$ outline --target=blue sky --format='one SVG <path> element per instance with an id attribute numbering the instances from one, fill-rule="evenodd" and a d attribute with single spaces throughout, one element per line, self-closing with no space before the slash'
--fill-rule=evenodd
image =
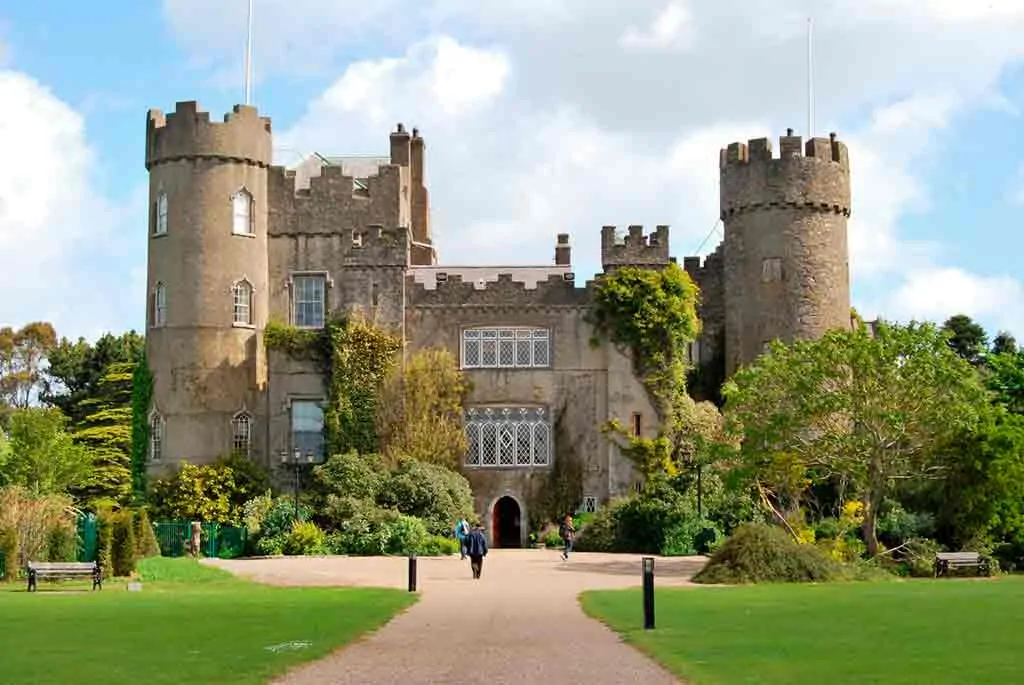
<path id="1" fill-rule="evenodd" d="M 418 125 L 426 138 L 435 236 L 446 263 L 548 263 L 557 232 L 572 232 L 577 273 L 596 272 L 600 225 L 670 223 L 673 253 L 681 257 L 697 249 L 717 216 L 717 149 L 729 142 L 805 128 L 804 31 L 809 9 L 815 14 L 816 134 L 836 130 L 850 147 L 855 192 L 851 237 L 854 303 L 864 314 L 939 319 L 964 310 L 993 330 L 1009 329 L 1024 338 L 1024 233 L 1015 225 L 1024 203 L 1024 137 L 1018 135 L 1024 98 L 1024 0 L 965 3 L 948 0 L 780 0 L 776 2 L 669 0 L 381 0 L 375 1 L 256 0 L 256 105 L 273 119 L 279 162 L 303 153 L 383 153 L 395 121 Z M 146 109 L 172 110 L 176 100 L 196 99 L 217 118 L 240 99 L 246 0 L 77 3 L 53 0 L 0 6 L 0 146 L 6 160 L 0 175 L 0 326 L 48 318 L 68 337 L 141 327 L 144 307 L 146 178 L 142 153 Z"/>

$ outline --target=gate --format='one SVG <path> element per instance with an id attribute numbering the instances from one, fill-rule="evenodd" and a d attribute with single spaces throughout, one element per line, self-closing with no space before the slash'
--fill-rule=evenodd
<path id="1" fill-rule="evenodd" d="M 76 517 L 76 524 L 77 540 L 78 544 L 76 557 L 78 562 L 91 562 L 95 561 L 97 557 L 98 537 L 98 529 L 96 516 L 91 513 L 87 514 L 81 513 Z"/>
<path id="2" fill-rule="evenodd" d="M 224 526 L 216 523 L 203 523 L 201 527 L 201 553 L 207 558 L 235 558 L 244 555 L 248 531 L 243 527 Z M 154 524 L 155 530 L 162 557 L 178 557 L 187 555 L 191 528 L 191 522 L 162 522 Z"/>

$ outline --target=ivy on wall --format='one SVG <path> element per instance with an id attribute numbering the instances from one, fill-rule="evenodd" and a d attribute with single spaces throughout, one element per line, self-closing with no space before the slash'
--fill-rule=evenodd
<path id="1" fill-rule="evenodd" d="M 538 529 L 547 523 L 561 521 L 567 513 L 574 512 L 583 500 L 583 483 L 584 471 L 583 464 L 574 446 L 575 442 L 564 426 L 565 409 L 563 405 L 553 426 L 555 456 L 552 466 L 536 491 L 529 509 L 531 513 L 531 528 Z"/>
<path id="2" fill-rule="evenodd" d="M 328 396 L 324 416 L 324 431 L 327 454 L 340 454 L 349 452 L 370 453 L 379 451 L 379 442 L 375 425 L 378 391 L 402 347 L 400 338 L 357 317 L 329 321 L 322 330 L 307 330 L 272 322 L 265 328 L 264 337 L 266 348 L 283 352 L 296 359 L 317 360 L 323 372 Z"/>
<path id="3" fill-rule="evenodd" d="M 662 269 L 622 267 L 597 279 L 592 307 L 586 318 L 595 328 L 594 345 L 607 341 L 630 354 L 636 374 L 640 377 L 660 419 L 659 433 L 655 438 L 634 437 L 616 420 L 611 421 L 601 428 L 606 435 L 620 438 L 623 454 L 632 460 L 644 475 L 649 476 L 656 472 L 675 474 L 683 452 L 688 450 L 687 437 L 702 413 L 687 393 L 686 346 L 700 334 L 700 324 L 697 314 L 700 296 L 698 287 L 684 270 L 674 262 Z"/>
<path id="4" fill-rule="evenodd" d="M 131 456 L 132 494 L 133 500 L 140 501 L 145 498 L 146 486 L 146 472 L 150 433 L 149 416 L 152 401 L 153 377 L 146 358 L 144 354 L 133 370 L 131 402 L 132 415 L 131 436 Z"/>

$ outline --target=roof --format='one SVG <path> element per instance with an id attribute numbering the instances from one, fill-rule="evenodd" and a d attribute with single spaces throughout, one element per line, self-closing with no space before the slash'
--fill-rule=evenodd
<path id="1" fill-rule="evenodd" d="M 527 289 L 535 289 L 538 283 L 547 281 L 550 276 L 561 276 L 572 271 L 572 267 L 568 265 L 514 266 L 452 266 L 432 265 L 430 266 L 413 266 L 409 270 L 417 283 L 422 283 L 427 290 L 437 289 L 437 273 L 445 273 L 449 277 L 457 275 L 465 282 L 472 282 L 477 289 L 484 289 L 487 283 L 497 282 L 499 274 L 509 274 L 514 282 L 523 282 Z"/>

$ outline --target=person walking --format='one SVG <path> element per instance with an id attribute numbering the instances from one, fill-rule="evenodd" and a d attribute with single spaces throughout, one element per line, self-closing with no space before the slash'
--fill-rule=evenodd
<path id="1" fill-rule="evenodd" d="M 464 517 L 460 517 L 456 523 L 454 529 L 454 534 L 460 545 L 460 560 L 465 560 L 467 555 L 466 550 L 466 541 L 470 531 L 469 525 Z"/>
<path id="2" fill-rule="evenodd" d="M 488 552 L 487 542 L 483 532 L 483 528 L 478 522 L 467 537 L 465 547 L 471 562 L 471 570 L 474 579 L 479 579 L 481 576 L 483 560 Z"/>
<path id="3" fill-rule="evenodd" d="M 575 531 L 572 514 L 567 514 L 560 527 L 560 536 L 563 540 L 564 546 L 562 557 L 563 560 L 568 560 L 569 556 L 572 551 L 575 535 Z"/>

